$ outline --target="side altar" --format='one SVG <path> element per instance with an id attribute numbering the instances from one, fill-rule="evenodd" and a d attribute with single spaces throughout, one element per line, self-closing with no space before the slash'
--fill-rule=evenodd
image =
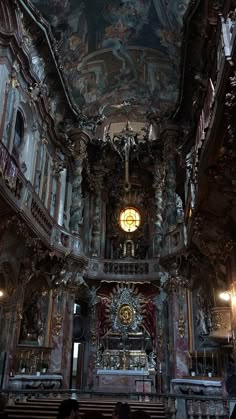
<path id="1" fill-rule="evenodd" d="M 18 374 L 13 377 L 10 377 L 9 381 L 9 385 L 8 388 L 14 390 L 30 389 L 37 390 L 37 389 L 52 390 L 60 389 L 62 387 L 63 377 L 61 374 L 42 374 L 38 375 L 26 374 Z"/>

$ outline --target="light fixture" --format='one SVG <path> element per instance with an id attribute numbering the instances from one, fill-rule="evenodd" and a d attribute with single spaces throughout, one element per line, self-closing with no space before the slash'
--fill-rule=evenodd
<path id="1" fill-rule="evenodd" d="M 0 297 L 3 297 L 4 293 L 1 289 L 0 292 Z"/>
<path id="2" fill-rule="evenodd" d="M 141 219 L 139 211 L 136 208 L 132 207 L 125 207 L 121 212 L 119 218 L 119 223 L 121 228 L 126 232 L 133 232 L 139 228 Z"/>
<path id="3" fill-rule="evenodd" d="M 222 292 L 219 294 L 220 299 L 224 300 L 225 301 L 230 301 L 231 297 L 230 292 L 226 291 Z"/>

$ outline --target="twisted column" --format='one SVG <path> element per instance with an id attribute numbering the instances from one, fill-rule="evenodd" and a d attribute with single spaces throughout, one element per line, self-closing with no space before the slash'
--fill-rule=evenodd
<path id="1" fill-rule="evenodd" d="M 88 139 L 79 130 L 75 130 L 71 133 L 70 137 L 74 145 L 75 143 L 74 156 L 73 180 L 72 189 L 72 201 L 70 211 L 70 228 L 72 232 L 79 233 L 80 228 L 83 223 L 83 217 L 84 201 L 82 191 L 82 174 L 84 162 L 87 156 L 87 145 Z"/>
<path id="2" fill-rule="evenodd" d="M 153 256 L 156 257 L 160 256 L 161 248 L 162 248 L 163 232 L 163 198 L 164 176 L 165 171 L 163 162 L 157 161 L 154 167 L 153 173 L 154 179 L 153 186 L 155 193 L 155 216 L 154 225 L 155 225 L 153 237 Z"/>
<path id="3" fill-rule="evenodd" d="M 164 151 L 163 156 L 165 163 L 166 170 L 165 173 L 165 180 L 166 202 L 166 222 L 168 227 L 168 231 L 171 231 L 176 225 L 176 217 L 177 213 L 176 208 L 176 168 L 177 140 L 178 132 L 176 127 L 172 126 L 166 128 L 162 135 L 164 146 Z"/>
<path id="4" fill-rule="evenodd" d="M 103 185 L 103 180 L 104 174 L 101 168 L 97 170 L 95 170 L 94 183 L 94 188 L 95 192 L 94 197 L 94 204 L 93 217 L 92 226 L 91 239 L 90 248 L 92 256 L 98 257 L 101 253 L 101 243 L 102 221 L 102 204 L 101 193 Z"/>

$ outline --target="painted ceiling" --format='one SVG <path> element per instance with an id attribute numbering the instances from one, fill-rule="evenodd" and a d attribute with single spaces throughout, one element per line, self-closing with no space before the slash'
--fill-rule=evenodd
<path id="1" fill-rule="evenodd" d="M 32 0 L 34 6 L 38 8 L 51 25 L 54 35 L 57 40 L 69 89 L 74 102 L 82 110 L 90 114 L 97 114 L 101 108 L 107 112 L 115 112 L 123 104 L 134 107 L 138 115 L 148 112 L 169 113 L 173 111 L 177 102 L 180 77 L 180 65 L 183 18 L 190 0 L 40 0 Z"/>

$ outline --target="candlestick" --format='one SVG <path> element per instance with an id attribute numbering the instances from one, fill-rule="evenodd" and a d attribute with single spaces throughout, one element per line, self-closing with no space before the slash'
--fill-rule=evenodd
<path id="1" fill-rule="evenodd" d="M 189 360 L 189 366 L 191 370 L 192 368 L 192 357 L 190 353 L 189 354 L 189 358 L 190 362 Z"/>
<path id="2" fill-rule="evenodd" d="M 204 376 L 206 373 L 206 351 L 204 348 Z"/>

